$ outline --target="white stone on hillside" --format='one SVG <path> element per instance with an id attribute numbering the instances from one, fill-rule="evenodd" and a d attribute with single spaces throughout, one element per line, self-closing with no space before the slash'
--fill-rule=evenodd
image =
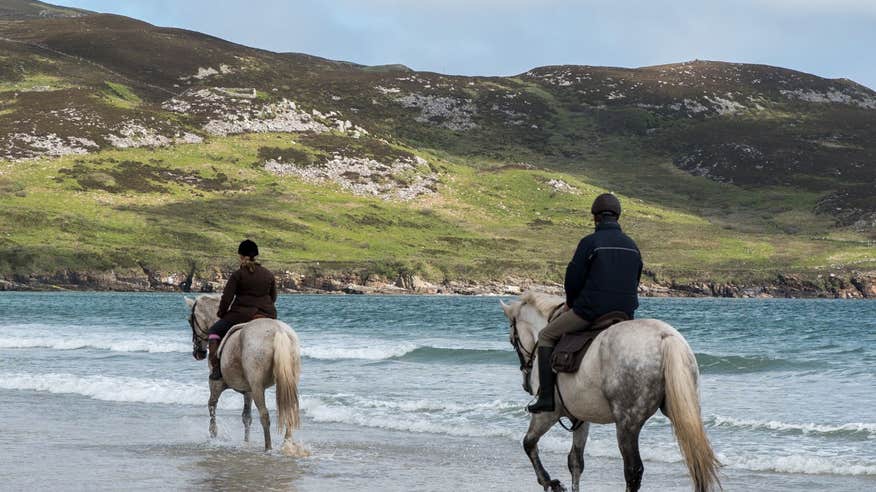
<path id="1" fill-rule="evenodd" d="M 244 133 L 257 133 L 280 132 L 286 133 L 311 131 L 316 132 L 323 132 L 328 131 L 328 127 L 317 121 L 308 113 L 297 110 L 294 104 L 286 100 L 277 103 L 267 105 L 260 109 L 256 110 L 225 113 L 223 119 L 211 119 L 202 129 L 213 135 L 224 135 Z"/>
<path id="2" fill-rule="evenodd" d="M 170 138 L 159 134 L 156 130 L 146 127 L 139 123 L 134 121 L 129 121 L 125 123 L 113 133 L 104 136 L 114 148 L 162 147 L 170 145 L 174 141 Z"/>
<path id="3" fill-rule="evenodd" d="M 713 109 L 720 115 L 734 114 L 748 109 L 743 105 L 730 99 L 725 99 L 717 96 L 713 97 L 706 96 L 705 99 L 713 105 Z"/>
<path id="4" fill-rule="evenodd" d="M 197 73 L 190 76 L 179 77 L 180 80 L 185 81 L 192 79 L 202 80 L 216 75 L 223 74 L 223 75 L 233 73 L 234 70 L 229 66 L 225 64 L 221 64 L 218 70 L 212 67 L 199 67 Z"/>
<path id="5" fill-rule="evenodd" d="M 433 194 L 438 181 L 437 176 L 430 170 L 423 169 L 428 162 L 416 156 L 412 159 L 400 159 L 388 164 L 367 158 L 359 158 L 336 155 L 332 159 L 319 165 L 300 166 L 293 163 L 281 163 L 274 160 L 265 162 L 264 167 L 267 171 L 279 176 L 295 176 L 312 183 L 334 182 L 344 189 L 356 195 L 365 196 L 375 196 L 385 200 L 395 200 L 410 201 L 422 195 Z"/>
<path id="6" fill-rule="evenodd" d="M 66 155 L 74 155 L 87 154 L 90 149 L 97 149 L 98 145 L 90 139 L 78 137 L 61 137 L 54 133 L 42 135 L 36 135 L 24 133 L 15 133 L 6 136 L 0 156 L 4 160 L 20 161 L 34 159 L 46 156 L 53 157 L 58 157 Z"/>
<path id="7" fill-rule="evenodd" d="M 195 134 L 188 132 L 178 132 L 172 137 L 160 134 L 157 130 L 146 126 L 139 122 L 135 121 L 128 121 L 123 124 L 105 137 L 113 147 L 120 148 L 163 147 L 175 144 L 197 144 L 203 142 L 203 138 Z"/>
<path id="8" fill-rule="evenodd" d="M 856 106 L 866 109 L 876 109 L 876 96 L 856 91 L 851 94 L 834 88 L 831 88 L 824 92 L 809 90 L 798 89 L 794 90 L 780 90 L 780 93 L 787 97 L 813 103 L 836 103 Z"/>
<path id="9" fill-rule="evenodd" d="M 418 94 L 413 93 L 396 99 L 403 107 L 420 109 L 420 115 L 414 118 L 418 122 L 435 124 L 456 131 L 463 131 L 478 127 L 471 119 L 476 112 L 476 108 L 470 99 Z"/>
<path id="10" fill-rule="evenodd" d="M 374 87 L 377 90 L 383 94 L 393 94 L 401 92 L 401 89 L 393 87 L 388 88 L 379 85 Z"/>
<path id="11" fill-rule="evenodd" d="M 354 125 L 345 121 L 340 125 L 336 119 L 337 113 L 331 112 L 325 115 L 315 110 L 312 115 L 298 107 L 295 102 L 284 99 L 274 103 L 264 103 L 259 100 L 257 92 L 254 88 L 223 88 L 213 87 L 188 91 L 163 103 L 162 107 L 167 110 L 192 115 L 200 115 L 208 121 L 202 126 L 205 131 L 213 135 L 223 135 L 247 133 L 284 132 L 303 132 L 307 131 L 324 132 L 330 130 L 328 125 L 319 120 L 324 120 L 333 126 L 343 127 L 343 131 L 353 131 Z"/>
<path id="12" fill-rule="evenodd" d="M 568 193 L 571 194 L 576 195 L 580 194 L 580 190 L 561 179 L 552 178 L 546 182 L 556 192 Z"/>
<path id="13" fill-rule="evenodd" d="M 683 104 L 691 113 L 696 114 L 708 111 L 709 108 L 705 106 L 697 100 L 693 99 L 684 99 Z M 675 107 L 675 105 L 672 106 Z"/>

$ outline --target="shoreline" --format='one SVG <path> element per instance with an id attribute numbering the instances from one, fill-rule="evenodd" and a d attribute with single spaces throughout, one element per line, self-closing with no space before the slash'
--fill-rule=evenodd
<path id="1" fill-rule="evenodd" d="M 849 272 L 808 275 L 796 274 L 778 275 L 770 281 L 730 282 L 718 282 L 707 280 L 682 281 L 655 275 L 649 272 L 643 275 L 638 294 L 643 297 L 720 298 L 803 298 L 876 299 L 876 272 Z M 378 275 L 370 275 L 364 279 L 352 273 L 307 275 L 288 271 L 276 272 L 279 293 L 286 294 L 351 295 L 447 295 L 470 296 L 515 296 L 532 289 L 563 296 L 563 285 L 556 283 L 546 283 L 527 278 L 510 277 L 500 280 L 477 281 L 473 280 L 449 280 L 439 283 L 432 283 L 412 274 L 400 274 L 394 280 Z M 77 291 L 84 292 L 153 292 L 214 293 L 221 292 L 228 274 L 217 271 L 209 278 L 201 278 L 192 272 L 160 274 L 153 272 L 62 272 L 49 275 L 35 274 L 30 275 L 0 276 L 0 291 L 37 292 Z"/>

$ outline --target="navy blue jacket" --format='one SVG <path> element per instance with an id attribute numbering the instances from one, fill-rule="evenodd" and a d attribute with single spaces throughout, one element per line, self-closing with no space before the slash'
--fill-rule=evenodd
<path id="1" fill-rule="evenodd" d="M 637 291 L 643 265 L 640 252 L 634 241 L 624 234 L 617 222 L 600 222 L 596 227 L 596 231 L 581 240 L 571 262 L 567 266 L 565 278 L 565 288 L 567 304 L 581 317 L 591 321 L 611 311 L 623 311 L 632 318 L 638 303 Z"/>

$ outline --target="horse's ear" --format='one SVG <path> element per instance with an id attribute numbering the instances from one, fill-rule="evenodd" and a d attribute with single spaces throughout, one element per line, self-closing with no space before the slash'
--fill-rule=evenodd
<path id="1" fill-rule="evenodd" d="M 500 304 L 506 316 L 510 319 L 513 315 L 512 310 L 512 306 L 509 304 L 504 303 L 504 301 L 500 300 Z"/>
<path id="2" fill-rule="evenodd" d="M 184 299 L 187 305 L 190 307 L 194 306 L 195 302 L 195 300 L 188 297 L 184 297 Z"/>

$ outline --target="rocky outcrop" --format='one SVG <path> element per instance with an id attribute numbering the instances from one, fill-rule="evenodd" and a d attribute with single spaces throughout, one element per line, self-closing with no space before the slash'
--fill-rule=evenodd
<path id="1" fill-rule="evenodd" d="M 432 282 L 416 274 L 408 272 L 399 273 L 391 278 L 378 274 L 364 274 L 353 272 L 305 273 L 286 270 L 276 272 L 279 290 L 285 293 L 332 294 L 516 295 L 528 289 L 535 289 L 558 295 L 564 294 L 562 285 L 528 278 L 510 277 L 500 280 L 479 281 L 446 279 L 439 282 Z M 740 298 L 821 298 L 876 299 L 876 271 L 806 275 L 800 274 L 783 274 L 768 282 L 733 282 L 687 281 L 659 278 L 647 273 L 640 286 L 640 295 L 644 297 L 717 297 Z M 62 290 L 117 291 L 220 292 L 231 272 L 215 268 L 202 271 L 159 272 L 143 266 L 139 271 L 84 272 L 62 271 L 49 274 L 11 275 L 0 278 L 0 291 Z"/>
<path id="2" fill-rule="evenodd" d="M 438 175 L 430 170 L 427 161 L 417 156 L 396 159 L 390 162 L 381 162 L 374 159 L 350 157 L 337 154 L 319 166 L 279 162 L 275 160 L 268 160 L 264 165 L 264 169 L 277 176 L 296 176 L 308 182 L 316 183 L 333 182 L 352 194 L 362 196 L 374 196 L 387 200 L 410 201 L 422 195 L 430 195 L 436 192 L 438 181 Z"/>

